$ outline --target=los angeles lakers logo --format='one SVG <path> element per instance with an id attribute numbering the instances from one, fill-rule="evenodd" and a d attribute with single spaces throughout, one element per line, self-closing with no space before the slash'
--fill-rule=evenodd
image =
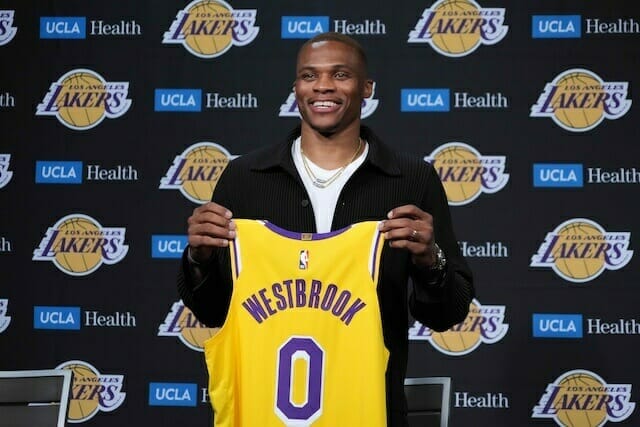
<path id="1" fill-rule="evenodd" d="M 468 55 L 475 51 L 480 45 L 493 45 L 501 41 L 507 34 L 508 26 L 504 25 L 505 13 L 505 8 L 483 8 L 473 0 L 439 0 L 429 8 L 425 9 L 414 29 L 409 34 L 408 43 L 429 43 L 435 51 L 443 55 L 451 57 L 460 57 Z"/>
<path id="2" fill-rule="evenodd" d="M 9 170 L 10 166 L 11 154 L 0 154 L 0 188 L 5 187 L 9 182 L 13 176 L 13 172 Z"/>
<path id="3" fill-rule="evenodd" d="M 181 300 L 173 304 L 171 310 L 167 315 L 164 321 L 159 327 L 158 332 L 158 336 L 167 336 L 178 337 L 182 343 L 192 350 L 204 352 L 204 342 L 218 332 L 219 328 L 210 328 L 198 321 L 190 310 L 184 306 Z"/>
<path id="4" fill-rule="evenodd" d="M 443 145 L 435 149 L 430 155 L 425 157 L 424 160 L 431 163 L 437 171 L 443 184 L 450 205 L 465 205 L 470 203 L 483 193 L 496 193 L 505 187 L 509 179 L 509 174 L 505 173 L 506 161 L 505 156 L 483 156 L 472 146 L 459 142 L 451 142 Z"/>
<path id="5" fill-rule="evenodd" d="M 75 276 L 84 276 L 92 273 L 100 267 L 103 263 L 111 265 L 120 262 L 126 255 L 128 251 L 128 245 L 124 245 L 126 228 L 116 227 L 104 227 L 97 221 L 89 216 L 81 214 L 71 214 L 62 218 L 51 227 L 49 227 L 38 248 L 34 250 L 33 261 L 52 261 L 57 268 L 67 274 Z"/>
<path id="6" fill-rule="evenodd" d="M 0 297 L 0 333 L 4 332 L 8 327 L 11 322 L 11 317 L 6 314 L 8 314 L 8 310 L 9 300 L 7 299 L 1 299 Z"/>
<path id="7" fill-rule="evenodd" d="M 56 82 L 52 83 L 49 90 L 42 101 L 37 107 L 36 115 L 43 116 L 54 116 L 66 127 L 76 130 L 85 130 L 93 128 L 102 122 L 105 118 L 114 119 L 120 117 L 126 113 L 131 105 L 131 101 L 128 97 L 129 82 L 108 82 L 99 74 L 89 69 L 75 69 L 65 74 Z"/>
<path id="8" fill-rule="evenodd" d="M 17 32 L 17 27 L 13 27 L 14 21 L 15 10 L 0 10 L 0 46 L 8 44 L 15 36 Z"/>
<path id="9" fill-rule="evenodd" d="M 596 278 L 605 270 L 618 270 L 627 265 L 633 255 L 633 251 L 628 249 L 630 242 L 630 232 L 607 232 L 597 223 L 591 220 L 582 218 L 575 218 L 564 222 L 548 233 L 536 254 L 532 256 L 530 266 L 552 268 L 554 272 L 564 279 L 576 283 L 582 283 L 590 281 Z"/>
<path id="10" fill-rule="evenodd" d="M 633 412 L 635 408 L 635 403 L 630 401 L 632 384 L 617 384 L 607 383 L 602 377 L 591 371 L 578 369 L 566 372 L 559 377 L 552 383 L 548 384 L 546 390 L 533 410 L 532 418 L 551 418 L 560 426 L 569 427 L 588 427 L 603 426 L 608 422 L 620 422 L 628 418 Z"/>
<path id="11" fill-rule="evenodd" d="M 73 373 L 73 380 L 68 413 L 68 421 L 71 423 L 81 423 L 87 421 L 95 416 L 98 412 L 112 412 L 122 405 L 126 397 L 126 393 L 122 392 L 124 375 L 114 375 L 102 374 L 93 366 L 87 362 L 78 360 L 71 360 L 58 365 L 55 369 L 60 369 L 71 370 Z"/>
<path id="12" fill-rule="evenodd" d="M 493 344 L 501 340 L 507 333 L 509 325 L 504 322 L 506 307 L 496 305 L 481 305 L 475 298 L 470 305 L 469 313 L 464 321 L 443 332 L 435 332 L 416 321 L 409 331 L 409 340 L 428 341 L 434 348 L 442 353 L 453 356 L 461 356 L 472 352 L 482 344 Z"/>
<path id="13" fill-rule="evenodd" d="M 215 187 L 221 174 L 230 160 L 236 157 L 230 154 L 224 147 L 212 142 L 200 142 L 189 147 L 180 154 L 176 156 L 171 166 L 160 182 L 159 189 L 167 189 L 178 190 L 188 199 L 195 203 L 203 204 L 210 201 Z"/>
<path id="14" fill-rule="evenodd" d="M 547 83 L 537 102 L 531 108 L 530 117 L 550 117 L 559 126 L 571 132 L 583 132 L 591 130 L 600 124 L 605 118 L 611 120 L 617 119 L 623 116 L 629 111 L 632 102 L 628 97 L 628 82 L 606 82 L 593 72 L 585 69 L 569 69 L 558 75 L 551 83 Z"/>
<path id="15" fill-rule="evenodd" d="M 257 11 L 253 9 L 234 10 L 229 4 L 221 0 L 195 0 L 187 5 L 183 10 L 179 11 L 169 30 L 164 34 L 163 43 L 168 44 L 181 44 L 192 54 L 201 58 L 214 58 L 222 55 L 233 46 L 245 46 L 252 42 L 258 34 L 260 28 L 255 26 Z"/>
<path id="16" fill-rule="evenodd" d="M 300 116 L 299 110 L 295 96 L 295 92 L 292 90 L 287 99 L 280 107 L 279 117 L 295 117 L 299 118 Z M 363 99 L 361 107 L 361 119 L 364 119 L 372 115 L 376 110 L 380 101 L 375 98 L 375 89 L 376 85 L 374 81 L 371 95 L 367 98 Z"/>

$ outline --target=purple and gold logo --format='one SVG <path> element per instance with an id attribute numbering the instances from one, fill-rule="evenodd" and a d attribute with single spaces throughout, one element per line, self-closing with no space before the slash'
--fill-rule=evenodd
<path id="1" fill-rule="evenodd" d="M 13 172 L 9 170 L 10 166 L 11 154 L 0 154 L 0 188 L 5 187 L 9 182 L 13 176 Z"/>
<path id="2" fill-rule="evenodd" d="M 619 119 L 629 111 L 632 102 L 628 97 L 628 82 L 606 82 L 592 71 L 577 68 L 565 71 L 558 75 L 551 83 L 547 83 L 537 102 L 531 108 L 530 117 L 549 117 L 559 126 L 566 130 L 573 132 L 583 132 L 591 130 L 598 126 L 605 118 L 611 120 Z"/>
<path id="3" fill-rule="evenodd" d="M 475 51 L 480 45 L 493 45 L 501 41 L 506 35 L 508 31 L 508 26 L 504 25 L 505 13 L 505 8 L 483 8 L 473 0 L 439 0 L 429 8 L 425 9 L 414 29 L 409 34 L 408 43 L 427 43 L 437 52 L 443 55 L 451 57 L 460 57 L 468 55 Z"/>
<path id="4" fill-rule="evenodd" d="M 8 44 L 15 36 L 17 32 L 17 27 L 13 27 L 14 21 L 15 10 L 0 10 L 0 46 Z"/>
<path id="5" fill-rule="evenodd" d="M 635 403 L 630 401 L 632 385 L 607 383 L 604 379 L 595 373 L 587 370 L 577 369 L 565 373 L 560 376 L 552 383 L 548 384 L 544 393 L 533 410 L 531 418 L 551 418 L 560 426 L 569 427 L 582 427 L 603 426 L 608 422 L 620 422 L 627 419 L 633 412 L 635 408 Z"/>
<path id="6" fill-rule="evenodd" d="M 4 332 L 8 327 L 11 322 L 11 316 L 8 316 L 8 308 L 9 300 L 0 298 L 0 333 Z"/>
<path id="7" fill-rule="evenodd" d="M 73 380 L 68 413 L 68 421 L 71 423 L 81 423 L 87 421 L 95 416 L 99 412 L 112 412 L 122 405 L 126 397 L 126 393 L 122 392 L 124 377 L 123 375 L 116 375 L 102 374 L 93 366 L 87 362 L 78 360 L 71 360 L 58 365 L 55 369 L 60 369 L 71 370 L 73 373 Z"/>
<path id="8" fill-rule="evenodd" d="M 69 275 L 78 276 L 89 275 L 98 269 L 103 263 L 111 265 L 120 262 L 126 255 L 128 251 L 128 245 L 124 245 L 126 228 L 118 227 L 104 227 L 92 217 L 81 214 L 71 214 L 62 218 L 51 227 L 49 227 L 38 248 L 34 250 L 33 261 L 52 261 L 57 268 Z"/>
<path id="9" fill-rule="evenodd" d="M 509 174 L 505 173 L 506 161 L 505 156 L 490 156 L 482 155 L 472 146 L 459 142 L 451 142 L 436 148 L 430 155 L 425 157 L 424 160 L 431 163 L 438 173 L 446 192 L 449 204 L 455 206 L 469 204 L 483 193 L 496 193 L 505 187 L 509 179 Z"/>
<path id="10" fill-rule="evenodd" d="M 481 305 L 475 298 L 470 305 L 469 313 L 463 322 L 455 325 L 445 332 L 436 332 L 416 321 L 409 331 L 409 340 L 422 341 L 428 341 L 437 350 L 447 355 L 454 356 L 461 356 L 472 352 L 482 344 L 493 344 L 501 340 L 507 333 L 509 325 L 504 323 L 506 307 L 497 305 Z"/>
<path id="11" fill-rule="evenodd" d="M 211 328 L 207 327 L 196 319 L 192 312 L 180 301 L 173 303 L 171 311 L 167 315 L 164 321 L 158 328 L 158 336 L 166 336 L 177 337 L 184 345 L 193 350 L 203 352 L 204 350 L 204 342 L 216 334 L 219 328 Z"/>
<path id="12" fill-rule="evenodd" d="M 45 116 L 55 116 L 62 124 L 71 129 L 78 130 L 88 130 L 100 124 L 105 118 L 114 119 L 122 116 L 128 111 L 132 101 L 128 98 L 129 82 L 108 82 L 99 74 L 89 69 L 75 69 L 65 74 L 56 82 L 52 83 L 42 102 L 37 107 L 36 115 Z"/>
<path id="13" fill-rule="evenodd" d="M 576 218 L 565 221 L 547 234 L 544 241 L 540 246 L 536 254 L 532 256 L 530 266 L 551 268 L 554 272 L 564 279 L 576 283 L 585 283 L 596 278 L 606 270 L 619 270 L 628 264 L 632 257 L 633 251 L 628 249 L 630 242 L 630 232 L 609 232 L 592 220 L 581 218 Z"/>
<path id="14" fill-rule="evenodd" d="M 184 9 L 179 11 L 169 30 L 164 35 L 163 44 L 181 44 L 192 54 L 201 58 L 213 58 L 223 55 L 233 46 L 245 46 L 252 42 L 258 34 L 260 28 L 255 25 L 257 11 L 253 9 L 233 9 L 227 2 L 220 0 L 195 0 L 187 5 Z"/>
<path id="15" fill-rule="evenodd" d="M 185 197 L 195 203 L 203 204 L 210 201 L 215 187 L 222 173 L 230 160 L 236 157 L 230 154 L 224 147 L 212 142 L 200 142 L 189 147 L 180 154 L 176 156 L 171 166 L 160 182 L 159 189 L 179 190 Z"/>

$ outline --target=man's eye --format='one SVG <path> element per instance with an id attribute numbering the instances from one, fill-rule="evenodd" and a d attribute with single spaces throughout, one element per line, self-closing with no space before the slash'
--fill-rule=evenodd
<path id="1" fill-rule="evenodd" d="M 314 78 L 314 74 L 310 73 L 306 73 L 301 76 L 301 78 L 304 80 L 309 80 Z"/>
<path id="2" fill-rule="evenodd" d="M 348 77 L 348 74 L 345 72 L 336 72 L 335 75 L 335 77 L 339 79 L 343 79 Z"/>

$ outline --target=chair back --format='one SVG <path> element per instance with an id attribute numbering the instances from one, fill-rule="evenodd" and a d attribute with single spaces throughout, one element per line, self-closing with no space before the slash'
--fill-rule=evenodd
<path id="1" fill-rule="evenodd" d="M 425 377 L 421 378 L 406 378 L 404 387 L 408 408 L 408 418 L 410 427 L 448 427 L 450 414 L 451 382 L 451 377 Z"/>
<path id="2" fill-rule="evenodd" d="M 26 427 L 45 426 L 66 427 L 67 419 L 72 381 L 72 371 L 63 369 L 44 370 L 0 371 L 0 427 Z"/>

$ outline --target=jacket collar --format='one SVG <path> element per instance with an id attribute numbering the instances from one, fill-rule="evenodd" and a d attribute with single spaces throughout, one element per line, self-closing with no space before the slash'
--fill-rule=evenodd
<path id="1" fill-rule="evenodd" d="M 300 125 L 292 130 L 285 141 L 277 145 L 272 149 L 262 153 L 264 155 L 257 157 L 250 166 L 251 170 L 264 171 L 278 167 L 283 168 L 293 175 L 297 174 L 296 169 L 291 154 L 291 146 L 295 139 L 299 137 L 301 132 Z M 365 162 L 375 167 L 385 174 L 392 176 L 397 176 L 401 174 L 400 169 L 397 164 L 394 153 L 375 135 L 371 129 L 365 126 L 361 126 L 360 136 L 369 143 L 369 151 Z"/>

